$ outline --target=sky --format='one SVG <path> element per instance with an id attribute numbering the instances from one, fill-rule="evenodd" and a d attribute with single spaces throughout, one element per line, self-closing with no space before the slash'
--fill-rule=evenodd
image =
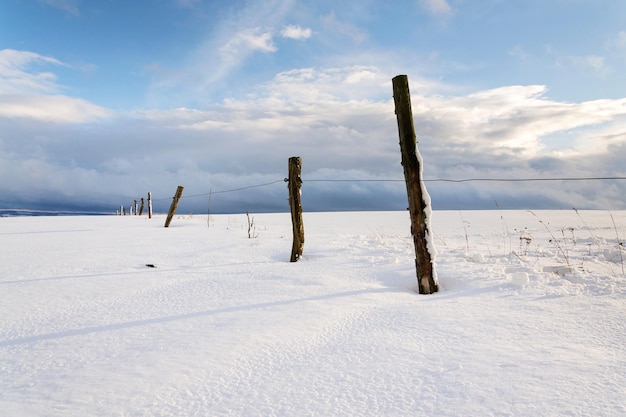
<path id="1" fill-rule="evenodd" d="M 554 178 L 609 178 L 626 177 L 626 2 L 619 0 L 347 0 L 343 1 L 307 0 L 227 1 L 195 0 L 4 0 L 0 5 L 0 208 L 113 211 L 151 193 L 156 211 L 166 211 L 179 184 L 185 187 L 179 213 L 288 211 L 288 193 L 285 181 L 289 157 L 302 157 L 302 202 L 304 211 L 373 210 L 404 210 L 407 206 L 391 81 L 397 75 L 408 75 L 419 151 L 424 160 L 423 173 L 434 209 L 530 209 L 553 208 L 626 209 L 626 181 L 617 179 L 561 181 Z M 477 179 L 538 179 L 545 181 L 437 181 Z"/>

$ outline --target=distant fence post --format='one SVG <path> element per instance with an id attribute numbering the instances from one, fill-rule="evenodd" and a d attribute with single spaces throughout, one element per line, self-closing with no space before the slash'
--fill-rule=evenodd
<path id="1" fill-rule="evenodd" d="M 141 203 L 139 211 L 139 215 L 141 216 L 143 212 L 144 208 L 144 206 L 145 202 L 143 196 L 141 199 Z"/>
<path id="2" fill-rule="evenodd" d="M 416 257 L 415 261 L 418 284 L 420 294 L 431 294 L 438 291 L 438 285 L 435 271 L 433 265 L 433 255 L 429 251 L 429 241 L 432 237 L 429 230 L 430 199 L 422 181 L 422 158 L 418 151 L 411 106 L 408 78 L 406 75 L 398 75 L 392 79 L 394 101 L 398 127 L 402 157 L 402 165 L 404 170 L 411 221 L 411 233 L 413 237 Z"/>
<path id="3" fill-rule="evenodd" d="M 304 232 L 302 216 L 301 195 L 301 183 L 302 185 L 301 175 L 302 159 L 299 157 L 290 157 L 288 171 L 289 175 L 288 180 L 289 198 L 291 212 L 293 235 L 293 242 L 290 262 L 296 262 L 302 256 L 304 241 Z"/>
<path id="4" fill-rule="evenodd" d="M 134 215 L 138 215 L 138 203 L 136 199 L 134 201 Z"/>
<path id="5" fill-rule="evenodd" d="M 176 211 L 179 199 L 181 198 L 184 187 L 182 186 L 178 186 L 170 207 L 166 220 L 165 225 L 166 229 L 170 224 L 172 219 Z"/>
<path id="6" fill-rule="evenodd" d="M 151 194 L 152 193 L 148 192 L 148 218 L 151 219 L 152 217 L 152 203 Z"/>

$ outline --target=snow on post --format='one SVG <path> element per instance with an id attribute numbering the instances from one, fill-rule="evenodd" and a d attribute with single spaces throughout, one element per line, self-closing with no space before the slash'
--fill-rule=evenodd
<path id="1" fill-rule="evenodd" d="M 436 274 L 434 259 L 436 253 L 430 229 L 431 212 L 430 199 L 422 180 L 422 171 L 423 161 L 418 151 L 411 106 L 408 79 L 407 75 L 398 75 L 392 79 L 395 111 L 397 119 L 402 157 L 402 165 L 404 170 L 411 221 L 411 233 L 413 237 L 416 257 L 415 261 L 419 294 L 431 294 L 438 291 L 438 282 Z"/>

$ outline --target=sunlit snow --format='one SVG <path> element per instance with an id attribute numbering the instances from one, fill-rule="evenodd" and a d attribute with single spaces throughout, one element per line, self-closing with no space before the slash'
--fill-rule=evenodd
<path id="1" fill-rule="evenodd" d="M 249 239 L 246 215 L 176 215 L 170 227 L 163 228 L 165 217 L 115 216 L 0 217 L 0 415 L 14 417 L 61 416 L 626 416 L 626 279 L 624 275 L 626 212 L 586 211 L 436 211 L 432 213 L 432 235 L 437 248 L 438 294 L 418 295 L 409 212 L 304 213 L 305 241 L 303 257 L 297 263 L 289 263 L 292 240 L 290 214 L 251 214 L 255 229 Z"/>

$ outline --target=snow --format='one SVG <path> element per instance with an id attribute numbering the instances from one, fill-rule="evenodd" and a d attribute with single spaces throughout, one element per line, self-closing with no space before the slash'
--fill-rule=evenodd
<path id="1" fill-rule="evenodd" d="M 434 235 L 432 231 L 432 206 L 430 194 L 428 192 L 424 181 L 420 181 L 419 186 L 420 184 L 421 195 L 424 206 L 424 220 L 426 232 L 425 236 L 426 244 L 426 249 L 431 259 L 430 259 L 432 267 L 432 278 L 434 283 L 438 286 L 438 277 L 436 260 L 437 252 L 436 245 L 434 241 Z M 416 148 L 415 153 L 419 169 L 419 179 L 424 178 L 423 172 L 424 164 L 423 158 L 417 147 Z"/>
<path id="2" fill-rule="evenodd" d="M 621 244 L 626 226 L 626 212 L 584 211 L 494 211 L 432 212 L 431 227 L 438 251 L 437 263 L 440 292 L 430 295 L 418 295 L 408 212 L 303 213 L 306 243 L 301 261 L 290 263 L 291 227 L 290 214 L 253 214 L 257 237 L 248 238 L 246 215 L 210 215 L 188 215 L 176 216 L 169 228 L 163 228 L 165 217 L 113 216 L 0 217 L 0 410 L 2 416 L 433 416 L 626 416 L 625 254 Z"/>

